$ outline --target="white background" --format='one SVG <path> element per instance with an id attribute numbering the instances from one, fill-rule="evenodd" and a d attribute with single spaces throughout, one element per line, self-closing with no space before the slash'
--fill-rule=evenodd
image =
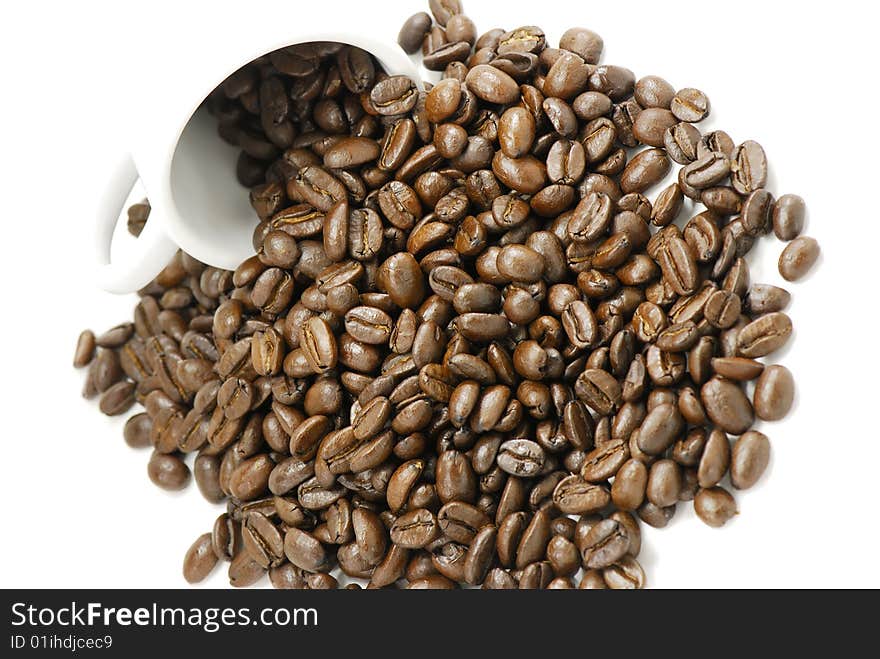
<path id="1" fill-rule="evenodd" d="M 821 241 L 824 261 L 813 277 L 790 287 L 796 336 L 779 358 L 794 371 L 799 387 L 797 404 L 788 420 L 763 427 L 773 443 L 773 464 L 759 486 L 737 497 L 741 514 L 720 531 L 703 526 L 685 504 L 666 530 L 646 529 L 641 560 L 653 587 L 879 587 L 876 500 L 880 439 L 877 429 L 877 300 L 872 277 L 878 273 L 878 106 L 876 17 L 867 15 L 869 3 L 648 1 L 598 2 L 469 1 L 465 8 L 480 30 L 540 24 L 554 46 L 565 27 L 582 24 L 605 37 L 605 62 L 629 66 L 637 75 L 660 74 L 678 87 L 695 86 L 711 96 L 714 126 L 725 128 L 737 141 L 754 138 L 766 148 L 773 172 L 772 190 L 804 195 L 810 210 L 807 232 Z M 91 277 L 93 208 L 114 157 L 125 144 L 113 131 L 135 99 L 121 94 L 135 34 L 147 35 L 158 49 L 168 25 L 190 27 L 195 58 L 199 36 L 216 18 L 265 5 L 273 20 L 324 22 L 335 14 L 381 5 L 381 15 L 363 16 L 363 29 L 393 38 L 404 17 L 426 8 L 426 2 L 305 2 L 274 3 L 15 3 L 6 5 L 0 29 L 2 84 L 0 230 L 3 276 L 0 485 L 3 501 L 0 587 L 182 587 L 182 555 L 196 536 L 209 529 L 219 509 L 203 501 L 194 486 L 179 496 L 157 490 L 146 478 L 147 451 L 130 450 L 121 439 L 122 421 L 101 417 L 95 404 L 79 398 L 83 375 L 69 367 L 76 336 L 84 326 L 100 331 L 131 317 L 134 297 L 116 297 L 97 290 Z M 780 284 L 775 264 L 781 244 L 767 238 L 752 263 L 753 280 Z M 224 586 L 225 574 L 219 568 L 207 586 Z"/>

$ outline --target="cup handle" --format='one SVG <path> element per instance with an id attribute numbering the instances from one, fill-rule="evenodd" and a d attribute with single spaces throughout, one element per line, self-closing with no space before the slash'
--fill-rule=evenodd
<path id="1" fill-rule="evenodd" d="M 140 176 L 130 154 L 125 154 L 116 164 L 97 207 L 96 222 L 96 277 L 98 285 L 106 291 L 114 293 L 131 293 L 145 286 L 164 268 L 176 252 L 177 247 L 166 234 L 157 217 L 151 216 L 137 240 L 134 253 L 124 260 L 113 262 L 111 255 L 111 245 L 114 232 L 125 201 Z"/>

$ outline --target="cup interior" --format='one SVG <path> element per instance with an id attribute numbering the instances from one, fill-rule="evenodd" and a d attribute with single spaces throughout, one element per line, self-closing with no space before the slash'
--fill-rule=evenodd
<path id="1" fill-rule="evenodd" d="M 236 165 L 239 149 L 222 140 L 217 133 L 217 121 L 203 105 L 193 115 L 184 129 L 176 147 L 171 167 L 171 193 L 180 222 L 178 228 L 185 233 L 186 240 L 181 240 L 181 246 L 194 257 L 208 264 L 232 270 L 254 253 L 252 246 L 252 233 L 259 220 L 250 205 L 247 189 L 240 184 L 236 176 Z"/>
<path id="2" fill-rule="evenodd" d="M 171 235 L 182 248 L 196 258 L 207 264 L 232 270 L 254 253 L 252 242 L 253 232 L 259 221 L 249 202 L 248 190 L 239 183 L 236 172 L 240 149 L 224 141 L 218 134 L 218 120 L 207 111 L 206 98 L 185 125 L 175 149 L 171 164 L 170 194 L 177 217 L 169 218 L 173 228 Z M 402 51 L 364 36 L 347 35 L 343 38 L 331 38 L 327 35 L 317 35 L 312 39 L 300 42 L 330 41 L 357 46 L 371 53 L 381 67 L 389 73 L 409 75 L 418 82 L 418 74 L 413 64 Z"/>

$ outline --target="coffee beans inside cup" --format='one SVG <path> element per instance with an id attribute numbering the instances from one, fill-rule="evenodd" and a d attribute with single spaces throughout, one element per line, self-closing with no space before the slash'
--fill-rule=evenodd
<path id="1" fill-rule="evenodd" d="M 819 258 L 818 242 L 803 235 L 804 200 L 766 191 L 768 161 L 759 143 L 698 127 L 712 109 L 707 93 L 601 61 L 603 39 L 589 29 L 571 28 L 554 47 L 535 25 L 478 33 L 457 0 L 431 1 L 429 10 L 405 21 L 399 44 L 443 77 L 434 85 L 385 74 L 368 53 L 340 43 L 294 45 L 258 59 L 230 76 L 206 99 L 221 138 L 241 149 L 237 172 L 255 210 L 254 255 L 232 272 L 207 266 L 180 252 L 141 294 L 132 320 L 97 336 L 85 330 L 77 342 L 73 365 L 87 369 L 84 394 L 112 416 L 143 406 L 125 425 L 124 440 L 132 447 L 152 447 L 147 474 L 158 487 L 177 491 L 193 480 L 205 498 L 227 508 L 185 554 L 184 577 L 197 582 L 226 560 L 232 586 L 250 586 L 266 575 L 277 588 L 458 588 L 643 588 L 647 578 L 639 562 L 642 523 L 661 528 L 689 501 L 707 526 L 724 526 L 739 510 L 733 493 L 758 483 L 770 459 L 770 439 L 752 423 L 784 418 L 794 403 L 795 379 L 774 357 L 790 342 L 789 292 L 774 285 L 751 282 L 747 257 L 755 242 L 772 232 L 787 243 L 778 266 L 788 281 L 802 278 Z M 149 217 L 143 202 L 129 209 L 129 229 L 137 235 Z M 673 183 L 661 184 L 677 165 Z"/>

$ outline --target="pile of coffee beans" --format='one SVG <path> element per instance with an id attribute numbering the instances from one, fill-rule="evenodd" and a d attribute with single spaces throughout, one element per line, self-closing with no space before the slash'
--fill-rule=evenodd
<path id="1" fill-rule="evenodd" d="M 696 127 L 711 111 L 706 93 L 600 62 L 603 40 L 589 29 L 571 28 L 553 48 L 537 26 L 479 33 L 456 0 L 431 0 L 430 10 L 407 19 L 398 42 L 443 77 L 435 86 L 385 74 L 368 53 L 348 45 L 323 43 L 292 46 L 259 59 L 232 75 L 206 101 L 224 139 L 242 148 L 237 170 L 259 219 L 254 235 L 255 254 L 232 272 L 209 267 L 181 252 L 140 295 L 133 320 L 98 336 L 84 331 L 76 348 L 75 366 L 88 366 L 85 396 L 99 396 L 102 412 L 121 415 L 137 401 L 146 409 L 126 422 L 124 438 L 132 447 L 151 447 L 148 475 L 157 486 L 176 491 L 193 479 L 208 501 L 228 503 L 210 532 L 199 536 L 184 558 L 185 579 L 199 582 L 223 559 L 233 586 L 250 586 L 266 574 L 278 588 L 395 587 L 420 588 L 641 588 L 640 522 L 662 528 L 687 501 L 706 525 L 720 527 L 738 513 L 732 490 L 748 489 L 760 479 L 770 458 L 770 442 L 752 423 L 782 419 L 792 406 L 795 383 L 785 366 L 760 361 L 785 346 L 792 332 L 786 289 L 751 281 L 746 257 L 756 240 L 771 232 L 787 243 L 778 265 L 789 282 L 805 276 L 820 255 L 816 240 L 802 236 L 806 206 L 795 194 L 775 198 L 766 188 L 768 163 L 761 145 Z M 147 221 L 149 205 L 139 203 L 128 212 L 133 233 Z M 658 190 L 675 164 L 677 180 Z"/>

